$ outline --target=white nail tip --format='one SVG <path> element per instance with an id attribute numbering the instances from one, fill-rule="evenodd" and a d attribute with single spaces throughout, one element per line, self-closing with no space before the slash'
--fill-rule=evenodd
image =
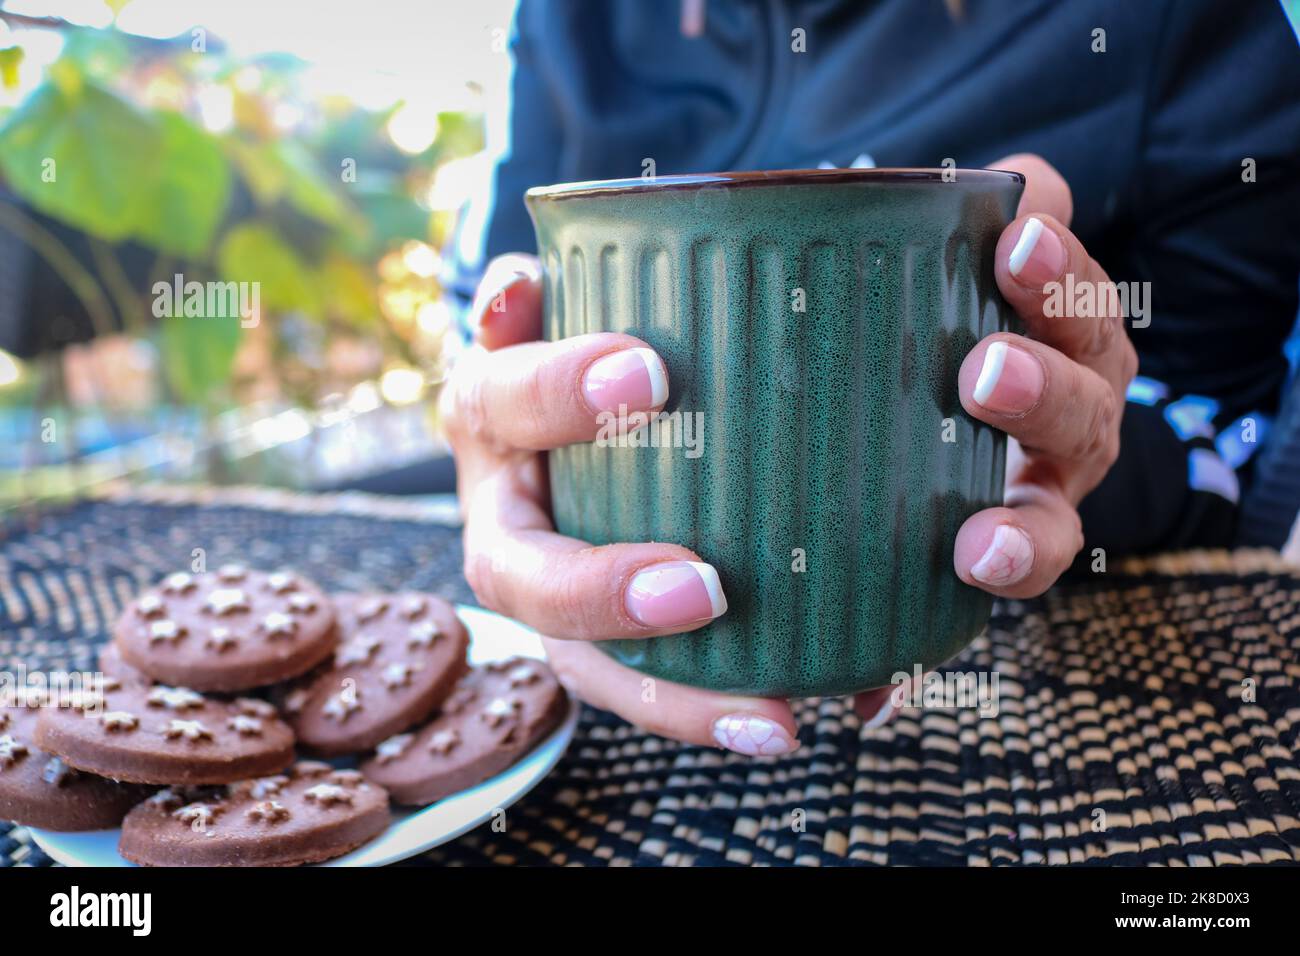
<path id="1" fill-rule="evenodd" d="M 1032 567 L 1034 556 L 1033 544 L 1023 530 L 1010 525 L 1001 525 L 996 529 L 992 540 L 984 555 L 971 569 L 971 575 L 976 581 L 993 586 L 1006 586 L 1014 584 L 1026 577 Z"/>
<path id="2" fill-rule="evenodd" d="M 641 359 L 646 368 L 651 385 L 651 407 L 657 407 L 665 403 L 668 397 L 668 383 L 666 374 L 662 361 L 652 349 L 642 347 L 631 350 Z"/>
<path id="3" fill-rule="evenodd" d="M 1018 276 L 1021 270 L 1035 247 L 1044 227 L 1043 222 L 1036 218 L 1030 218 L 1026 223 L 1009 257 L 1009 270 L 1012 276 Z"/>
<path id="4" fill-rule="evenodd" d="M 890 697 L 886 697 L 885 701 L 881 707 L 873 717 L 864 724 L 865 729 L 873 729 L 884 725 L 888 720 L 894 709 L 892 702 Z"/>
<path id="5" fill-rule="evenodd" d="M 706 588 L 711 603 L 712 615 L 715 618 L 726 612 L 728 605 L 716 570 L 712 565 L 702 562 L 689 562 L 699 575 Z"/>
<path id="6" fill-rule="evenodd" d="M 986 351 L 981 369 L 973 393 L 974 400 L 981 405 L 984 405 L 995 389 L 1002 373 L 1005 363 L 1008 348 L 1006 343 L 999 341 L 991 344 Z"/>

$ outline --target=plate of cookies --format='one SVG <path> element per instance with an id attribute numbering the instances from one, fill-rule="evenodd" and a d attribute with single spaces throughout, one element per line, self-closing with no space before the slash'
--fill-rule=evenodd
<path id="1" fill-rule="evenodd" d="M 538 635 L 517 622 L 478 608 L 454 607 L 431 593 L 327 594 L 305 577 L 286 570 L 267 573 L 232 564 L 213 572 L 172 574 L 135 598 L 119 617 L 94 674 L 51 674 L 0 694 L 0 817 L 26 825 L 41 848 L 59 863 L 82 866 L 376 866 L 412 857 L 487 822 L 508 826 L 507 808 L 542 780 L 562 757 L 575 731 L 579 711 L 547 666 Z"/>

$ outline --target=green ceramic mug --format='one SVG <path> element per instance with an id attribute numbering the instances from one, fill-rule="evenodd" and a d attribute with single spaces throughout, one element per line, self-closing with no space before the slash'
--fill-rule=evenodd
<path id="1" fill-rule="evenodd" d="M 964 414 L 957 393 L 958 365 L 979 339 L 1008 327 L 1011 313 L 996 288 L 992 265 L 998 236 L 1014 215 L 1024 183 L 1020 174 L 996 171 L 879 169 L 697 175 L 562 185 L 528 191 L 544 273 L 544 334 L 548 340 L 604 330 L 629 333 L 646 341 L 667 363 L 671 391 L 664 418 L 632 435 L 607 428 L 599 442 L 567 447 L 549 454 L 553 512 L 559 532 L 595 543 L 667 541 L 691 548 L 718 569 L 729 611 L 704 628 L 683 635 L 601 643 L 614 658 L 647 674 L 700 687 L 777 697 L 845 694 L 889 683 L 894 673 L 939 665 L 973 639 L 989 620 L 991 596 L 960 581 L 952 568 L 955 535 L 968 516 L 1002 501 L 1005 436 Z"/>

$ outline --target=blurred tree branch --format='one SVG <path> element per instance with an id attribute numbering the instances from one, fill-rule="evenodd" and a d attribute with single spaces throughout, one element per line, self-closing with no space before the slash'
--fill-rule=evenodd
<path id="1" fill-rule="evenodd" d="M 17 26 L 33 28 L 58 29 L 75 28 L 74 25 L 63 19 L 56 17 L 43 17 L 26 15 L 7 12 L 0 5 L 0 20 L 11 26 Z"/>
<path id="2" fill-rule="evenodd" d="M 107 299 L 102 288 L 93 275 L 60 240 L 29 216 L 23 214 L 16 206 L 0 203 L 0 225 L 21 238 L 45 260 L 68 286 L 81 303 L 98 335 L 108 335 L 114 331 L 113 316 Z"/>

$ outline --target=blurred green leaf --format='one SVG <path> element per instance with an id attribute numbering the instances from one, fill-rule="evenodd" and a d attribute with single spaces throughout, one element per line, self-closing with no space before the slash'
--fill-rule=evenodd
<path id="1" fill-rule="evenodd" d="M 287 172 L 285 198 L 295 210 L 330 226 L 343 226 L 350 214 L 334 186 L 324 179 L 311 155 L 300 145 L 290 140 L 278 144 L 277 153 Z"/>
<path id="2" fill-rule="evenodd" d="M 224 139 L 228 152 L 258 203 L 267 207 L 282 200 L 299 213 L 329 226 L 353 228 L 357 226 L 355 213 L 342 198 L 339 189 L 324 177 L 311 154 L 301 144 L 292 141 L 252 142 L 233 135 Z"/>
<path id="3" fill-rule="evenodd" d="M 345 256 L 333 255 L 325 261 L 318 273 L 318 280 L 324 305 L 330 313 L 358 328 L 372 327 L 378 319 L 378 307 L 373 270 L 365 268 Z"/>
<path id="4" fill-rule="evenodd" d="M 0 49 L 0 84 L 6 89 L 13 89 L 17 87 L 19 79 L 18 70 L 24 56 L 23 48 L 17 46 Z"/>
<path id="5" fill-rule="evenodd" d="M 394 243 L 412 239 L 430 241 L 430 212 L 423 208 L 412 198 L 399 180 L 389 174 L 369 173 L 354 186 L 354 201 L 370 226 L 370 240 L 363 251 L 376 256 Z"/>
<path id="6" fill-rule="evenodd" d="M 193 317 L 175 315 L 161 320 L 160 347 L 164 370 L 171 388 L 185 402 L 202 405 L 213 405 L 219 391 L 228 382 L 241 338 L 242 330 L 239 318 Z"/>
<path id="7" fill-rule="evenodd" d="M 214 138 L 177 113 L 160 113 L 159 118 L 163 133 L 161 176 L 152 195 L 152 208 L 137 232 L 138 237 L 161 251 L 182 257 L 199 258 L 207 252 L 223 216 L 230 196 L 231 174 L 224 155 Z"/>
<path id="8" fill-rule="evenodd" d="M 272 143 L 250 142 L 235 136 L 228 136 L 221 140 L 241 176 L 259 205 L 269 206 L 279 201 L 286 188 L 288 172 L 286 166 L 279 158 Z"/>
<path id="9" fill-rule="evenodd" d="M 321 315 L 321 302 L 312 271 L 274 231 L 265 225 L 253 223 L 238 226 L 228 232 L 222 241 L 217 254 L 218 266 L 223 278 L 229 281 L 260 283 L 260 303 L 263 310 L 297 310 L 316 316 Z"/>
<path id="10" fill-rule="evenodd" d="M 454 112 L 440 112 L 438 116 L 438 133 L 433 148 L 440 163 L 455 158 L 464 158 L 482 150 L 485 144 L 482 119 L 479 115 Z"/>
<path id="11" fill-rule="evenodd" d="M 41 212 L 113 242 L 137 233 L 152 207 L 151 194 L 158 177 L 163 138 L 158 123 L 113 94 L 88 82 L 73 83 L 71 71 L 64 69 L 59 82 L 41 85 L 0 127 L 0 168 L 12 189 Z"/>

